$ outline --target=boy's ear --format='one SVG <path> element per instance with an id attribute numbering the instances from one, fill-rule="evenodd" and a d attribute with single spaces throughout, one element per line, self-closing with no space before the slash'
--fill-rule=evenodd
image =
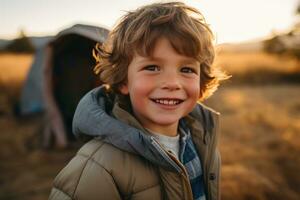
<path id="1" fill-rule="evenodd" d="M 128 87 L 127 83 L 125 83 L 121 85 L 119 89 L 122 94 L 124 95 L 128 95 L 129 93 Z"/>

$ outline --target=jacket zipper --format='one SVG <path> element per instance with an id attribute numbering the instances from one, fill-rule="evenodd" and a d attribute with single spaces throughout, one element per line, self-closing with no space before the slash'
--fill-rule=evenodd
<path id="1" fill-rule="evenodd" d="M 182 164 L 178 161 L 175 161 L 178 159 L 173 156 L 174 155 L 169 154 L 164 150 L 163 149 L 157 140 L 152 136 L 151 135 L 151 139 L 152 143 L 154 146 L 168 162 L 174 167 L 181 176 L 183 176 L 184 180 L 187 184 L 186 184 L 188 188 L 188 192 L 191 200 L 193 200 L 192 191 L 190 183 L 188 177 L 187 172 Z"/>
<path id="2" fill-rule="evenodd" d="M 166 160 L 175 168 L 178 173 L 181 173 L 182 170 L 174 160 L 170 158 L 168 154 L 163 150 L 161 146 L 156 139 L 152 136 L 151 137 L 151 141 L 153 145 L 164 158 Z"/>
<path id="3" fill-rule="evenodd" d="M 193 200 L 193 195 L 192 190 L 188 176 L 188 174 L 185 168 L 180 162 L 181 161 L 176 160 L 178 159 L 176 158 L 171 154 L 167 154 L 174 160 L 175 163 L 176 161 L 177 165 L 181 167 L 182 171 L 183 172 L 179 174 L 182 176 L 183 176 L 184 180 L 186 183 L 188 191 L 189 196 L 191 200 Z"/>

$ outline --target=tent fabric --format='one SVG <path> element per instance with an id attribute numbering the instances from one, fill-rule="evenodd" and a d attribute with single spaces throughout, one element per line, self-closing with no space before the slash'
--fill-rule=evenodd
<path id="1" fill-rule="evenodd" d="M 54 142 L 59 146 L 65 147 L 72 134 L 68 133 L 70 129 L 73 113 L 80 98 L 89 90 L 96 86 L 97 82 L 96 77 L 93 73 L 92 68 L 94 61 L 92 57 L 92 49 L 96 43 L 103 43 L 108 36 L 109 30 L 103 27 L 98 27 L 87 25 L 78 24 L 60 32 L 54 37 L 48 43 L 37 50 L 35 56 L 34 61 L 31 67 L 21 93 L 20 104 L 20 111 L 21 115 L 25 115 L 39 113 L 43 113 L 47 119 L 47 124 L 44 131 L 45 144 L 49 145 L 50 138 L 54 135 Z"/>
<path id="2" fill-rule="evenodd" d="M 101 44 L 107 37 L 108 33 L 108 29 L 107 29 L 103 27 L 98 27 L 87 25 L 77 24 L 68 29 L 62 30 L 64 31 L 59 32 L 52 42 L 52 43 L 58 41 L 59 41 L 60 38 L 65 35 L 76 34 L 90 39 L 96 42 L 100 42 Z"/>
<path id="3" fill-rule="evenodd" d="M 44 47 L 37 49 L 34 60 L 26 79 L 25 84 L 23 88 L 21 93 L 20 106 L 20 111 L 22 115 L 25 115 L 40 112 L 44 110 L 44 103 L 42 95 L 43 87 L 42 74 L 42 70 L 43 62 L 45 59 Z"/>
<path id="4" fill-rule="evenodd" d="M 74 34 L 79 35 L 92 40 L 98 42 L 102 43 L 106 38 L 108 34 L 108 29 L 102 27 L 98 27 L 87 25 L 77 24 L 69 28 L 64 30 L 58 33 L 57 36 L 50 40 L 46 45 L 39 48 L 36 52 L 34 60 L 29 72 L 23 88 L 21 94 L 20 104 L 21 114 L 24 115 L 36 113 L 44 111 L 45 107 L 44 103 L 43 94 L 44 83 L 43 78 L 43 67 L 45 67 L 45 60 L 47 56 L 45 48 L 49 45 L 54 44 L 59 45 L 59 43 L 63 42 L 63 36 Z"/>

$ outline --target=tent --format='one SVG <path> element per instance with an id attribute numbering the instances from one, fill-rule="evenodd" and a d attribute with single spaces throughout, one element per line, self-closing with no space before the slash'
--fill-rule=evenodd
<path id="1" fill-rule="evenodd" d="M 86 25 L 78 24 L 60 32 L 45 45 L 37 50 L 34 60 L 29 72 L 21 93 L 20 106 L 20 114 L 24 116 L 38 113 L 42 113 L 46 118 L 43 130 L 43 146 L 49 146 L 51 139 L 59 147 L 65 147 L 72 138 L 72 132 L 71 127 L 73 115 L 78 102 L 84 94 L 93 88 L 101 84 L 93 72 L 94 60 L 92 54 L 92 50 L 96 43 L 103 43 L 109 33 L 108 29 L 101 27 L 97 27 Z"/>

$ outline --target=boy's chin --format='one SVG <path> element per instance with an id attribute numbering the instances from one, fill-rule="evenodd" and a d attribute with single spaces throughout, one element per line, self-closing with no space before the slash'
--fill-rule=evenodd
<path id="1" fill-rule="evenodd" d="M 181 118 L 175 117 L 177 118 L 160 117 L 162 118 L 155 119 L 154 121 L 157 125 L 164 126 L 171 126 L 175 124 L 179 124 L 178 123 Z"/>

